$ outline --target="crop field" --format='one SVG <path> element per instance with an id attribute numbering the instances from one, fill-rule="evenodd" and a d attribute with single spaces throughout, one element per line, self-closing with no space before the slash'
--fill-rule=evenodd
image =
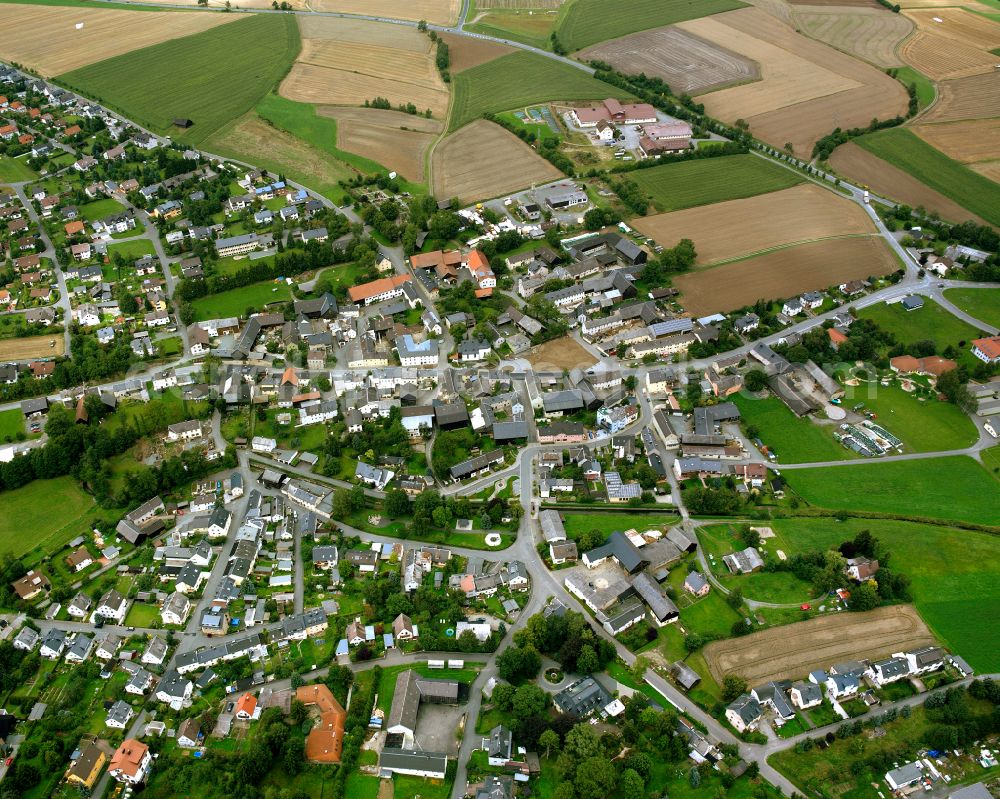
<path id="1" fill-rule="evenodd" d="M 695 315 L 731 311 L 764 299 L 770 300 L 794 296 L 804 291 L 821 289 L 850 280 L 891 273 L 899 267 L 890 249 L 877 237 L 834 239 L 807 243 L 723 265 L 685 273 L 674 279 L 674 285 L 681 293 L 683 306 Z"/>
<path id="2" fill-rule="evenodd" d="M 466 25 L 466 29 L 479 33 L 495 36 L 502 39 L 522 42 L 543 49 L 551 49 L 551 36 L 558 19 L 558 10 L 489 10 L 476 15 L 475 22 Z"/>
<path id="3" fill-rule="evenodd" d="M 913 24 L 904 16 L 892 13 L 881 7 L 869 8 L 862 6 L 847 8 L 836 6 L 809 6 L 795 9 L 794 18 L 800 30 L 808 36 L 881 67 L 896 67 L 904 64 L 895 52 L 896 46 L 913 30 Z"/>
<path id="4" fill-rule="evenodd" d="M 1000 161 L 993 161 L 991 162 L 982 162 L 969 165 L 970 169 L 994 182 L 1000 183 Z"/>
<path id="5" fill-rule="evenodd" d="M 995 225 L 1000 224 L 1000 186 L 956 162 L 922 140 L 911 131 L 904 128 L 894 128 L 863 136 L 856 140 L 859 145 L 960 204 L 964 208 Z"/>
<path id="6" fill-rule="evenodd" d="M 262 14 L 240 17 L 229 25 L 156 45 L 105 60 L 60 76 L 62 82 L 88 96 L 110 105 L 138 123 L 161 133 L 171 132 L 174 139 L 197 144 L 203 142 L 215 131 L 246 113 L 277 84 L 292 62 L 299 48 L 298 29 L 292 16 Z M 193 127 L 183 131 L 172 127 L 172 121 L 180 116 L 194 121 Z M 226 16 L 221 14 L 196 14 L 200 16 Z M 170 17 L 187 15 L 171 12 Z"/>
<path id="7" fill-rule="evenodd" d="M 617 0 L 614 14 L 608 13 L 607 4 L 602 0 L 574 0 L 560 21 L 556 34 L 564 46 L 571 52 L 585 48 L 593 44 L 648 29 L 740 8 L 746 5 L 738 0 L 701 0 L 696 4 L 681 0 Z"/>
<path id="8" fill-rule="evenodd" d="M 495 113 L 555 100 L 570 101 L 596 100 L 608 97 L 631 98 L 628 93 L 596 79 L 577 69 L 545 57 L 527 52 L 517 52 L 471 68 L 453 76 L 454 97 L 448 130 L 453 131 L 488 112 Z"/>
<path id="9" fill-rule="evenodd" d="M 10 4 L 0 4 L 0 52 L 5 60 L 17 62 L 45 76 L 53 76 L 122 54 L 233 22 L 235 18 L 218 14 L 159 12 L 136 13 L 122 10 Z"/>
<path id="10" fill-rule="evenodd" d="M 302 139 L 278 129 L 258 116 L 256 112 L 251 112 L 216 133 L 204 146 L 212 152 L 256 164 L 278 174 L 283 174 L 295 181 L 311 187 L 336 201 L 345 195 L 338 182 L 357 176 L 358 172 L 347 164 Z"/>
<path id="11" fill-rule="evenodd" d="M 859 318 L 873 319 L 881 328 L 893 334 L 899 343 L 908 345 L 924 340 L 933 340 L 939 352 L 951 345 L 963 350 L 967 342 L 980 336 L 979 331 L 953 315 L 933 300 L 925 297 L 924 304 L 921 308 L 910 311 L 903 308 L 901 303 L 872 305 L 860 310 L 857 314 Z"/>
<path id="12" fill-rule="evenodd" d="M 376 109 L 354 108 L 321 107 L 316 110 L 320 115 L 337 120 L 337 147 L 379 163 L 414 182 L 422 182 L 424 178 L 424 164 L 426 151 L 442 128 L 440 121 L 416 117 L 400 112 Z"/>
<path id="13" fill-rule="evenodd" d="M 538 371 L 553 370 L 571 370 L 575 368 L 587 368 L 595 363 L 594 357 L 578 343 L 568 336 L 566 336 L 534 347 L 523 356 L 529 361 L 534 369 Z"/>
<path id="14" fill-rule="evenodd" d="M 877 68 L 795 32 L 793 28 L 753 7 L 716 16 L 680 23 L 677 27 L 732 50 L 760 64 L 762 81 L 723 89 L 698 97 L 710 115 L 731 122 L 743 118 L 754 134 L 780 149 L 790 142 L 796 154 L 808 156 L 816 140 L 838 127 L 867 126 L 873 117 L 888 118 L 906 111 L 908 98 L 904 87 Z"/>
<path id="15" fill-rule="evenodd" d="M 435 196 L 458 197 L 463 203 L 493 198 L 520 189 L 558 179 L 563 174 L 513 134 L 487 120 L 477 120 L 447 137 L 436 148 L 433 155 L 433 179 Z"/>
<path id="16" fill-rule="evenodd" d="M 48 480 L 36 480 L 20 488 L 3 492 L 6 512 L 0 518 L 0 553 L 10 552 L 19 557 L 38 547 L 49 553 L 60 549 L 66 542 L 83 531 L 79 523 L 81 519 L 94 505 L 94 499 L 84 492 L 72 478 L 67 476 Z"/>
<path id="17" fill-rule="evenodd" d="M 955 652 L 961 654 L 980 672 L 1000 671 L 1000 627 L 978 623 L 987 614 L 1000 611 L 1000 539 L 991 535 L 948 527 L 887 520 L 873 524 L 871 520 L 850 518 L 833 525 L 823 518 L 792 518 L 773 521 L 772 526 L 783 541 L 789 555 L 808 550 L 833 546 L 865 529 L 871 530 L 891 553 L 894 568 L 910 577 L 914 604 L 927 625 Z"/>
<path id="18" fill-rule="evenodd" d="M 948 521 L 962 521 L 995 526 L 1000 525 L 1000 506 L 995 501 L 998 485 L 996 479 L 972 458 L 959 455 L 922 460 L 879 462 L 861 462 L 841 467 L 794 470 L 787 475 L 788 483 L 804 499 L 814 505 L 833 510 L 852 510 L 888 513 Z"/>
<path id="19" fill-rule="evenodd" d="M 776 165 L 769 161 L 750 154 L 741 154 L 658 166 L 628 173 L 628 178 L 634 181 L 650 199 L 657 210 L 674 211 L 762 194 L 788 188 L 804 182 L 804 178 L 795 172 Z"/>
<path id="20" fill-rule="evenodd" d="M 972 46 L 956 39 L 920 30 L 904 43 L 899 51 L 904 61 L 936 81 L 948 80 L 986 73 L 993 69 L 995 58 L 986 51 Z"/>
<path id="21" fill-rule="evenodd" d="M 461 4 L 460 0 L 374 0 L 310 0 L 309 5 L 315 11 L 373 15 L 417 21 L 424 20 L 430 23 L 445 25 L 453 24 L 457 19 Z"/>
<path id="22" fill-rule="evenodd" d="M 497 9 L 525 9 L 558 10 L 563 4 L 565 0 L 476 0 L 475 6 L 478 10 Z"/>
<path id="23" fill-rule="evenodd" d="M 14 361 L 32 358 L 50 358 L 64 355 L 65 349 L 65 341 L 62 333 L 54 333 L 52 334 L 19 338 L 13 338 L 0 340 L 0 359 L 7 361 Z"/>
<path id="24" fill-rule="evenodd" d="M 242 316 L 250 306 L 256 311 L 260 311 L 267 305 L 289 301 L 291 296 L 289 287 L 285 284 L 266 281 L 200 298 L 192 302 L 196 321 L 231 316 Z"/>
<path id="25" fill-rule="evenodd" d="M 943 81 L 938 86 L 939 98 L 936 104 L 920 120 L 924 122 L 938 122 L 988 118 L 1000 116 L 1000 71 L 994 71 L 987 74 L 976 75 L 960 79 Z"/>
<path id="26" fill-rule="evenodd" d="M 302 48 L 288 76 L 282 81 L 279 93 L 288 99 L 309 103 L 359 106 L 377 97 L 387 98 L 394 106 L 411 102 L 421 111 L 429 108 L 436 117 L 443 118 L 448 108 L 448 90 L 435 66 L 431 40 L 414 28 L 354 20 L 345 23 L 339 19 L 302 17 Z"/>
<path id="27" fill-rule="evenodd" d="M 712 675 L 719 683 L 727 674 L 739 674 L 753 686 L 772 680 L 803 677 L 816 668 L 827 668 L 833 663 L 862 658 L 871 659 L 935 643 L 935 638 L 911 605 L 896 605 L 862 613 L 846 613 L 832 614 L 727 640 L 710 642 L 703 650 Z"/>
<path id="28" fill-rule="evenodd" d="M 875 229 L 867 214 L 856 204 L 814 184 L 806 183 L 789 188 L 745 199 L 740 199 L 663 214 L 638 218 L 629 223 L 634 227 L 663 246 L 671 246 L 684 237 L 693 239 L 700 264 L 709 264 L 794 243 L 846 235 L 872 233 Z M 725 230 L 727 235 L 719 236 L 719 230 Z"/>
<path id="29" fill-rule="evenodd" d="M 514 52 L 514 48 L 495 42 L 468 37 L 445 33 L 440 36 L 449 47 L 450 67 L 452 74 L 456 74 L 465 70 L 490 61 L 494 59 Z"/>
<path id="30" fill-rule="evenodd" d="M 972 219 L 981 224 L 983 220 L 940 192 L 936 191 L 901 169 L 880 158 L 853 142 L 838 146 L 828 161 L 836 172 L 858 183 L 869 185 L 874 192 L 915 207 L 922 206 L 930 211 L 935 211 L 944 219 L 954 222 L 960 222 Z"/>
<path id="31" fill-rule="evenodd" d="M 969 164 L 1000 159 L 1000 118 L 987 120 L 970 120 L 955 122 L 913 126 L 912 130 L 923 140 L 949 157 L 964 164 Z"/>
<path id="32" fill-rule="evenodd" d="M 1000 327 L 1000 289 L 968 289 L 959 288 L 947 290 L 944 295 L 947 300 L 975 318 L 987 324 Z"/>
<path id="33" fill-rule="evenodd" d="M 664 79 L 674 92 L 695 95 L 731 84 L 757 80 L 760 76 L 758 66 L 753 60 L 676 27 L 665 27 L 633 34 L 613 41 L 592 46 L 576 55 L 582 60 L 601 60 L 627 74 L 644 74 Z"/>

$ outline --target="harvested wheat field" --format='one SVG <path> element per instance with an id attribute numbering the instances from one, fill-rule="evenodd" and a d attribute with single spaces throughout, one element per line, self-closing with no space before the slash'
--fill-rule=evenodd
<path id="1" fill-rule="evenodd" d="M 445 197 L 457 197 L 464 203 L 492 198 L 539 183 L 557 180 L 563 174 L 513 134 L 493 123 L 480 119 L 465 126 L 442 141 L 433 152 L 433 173 L 434 195 Z"/>
<path id="2" fill-rule="evenodd" d="M 686 21 L 676 26 L 753 59 L 760 64 L 762 81 L 724 89 L 696 98 L 704 103 L 709 114 L 730 122 L 744 118 L 756 136 L 779 148 L 791 141 L 797 154 L 809 155 L 816 140 L 838 126 L 845 128 L 868 125 L 873 117 L 888 118 L 906 112 L 908 98 L 904 87 L 880 70 L 819 42 L 810 39 L 756 8 L 746 8 L 706 18 Z"/>
<path id="3" fill-rule="evenodd" d="M 758 196 L 635 219 L 630 224 L 662 246 L 673 247 L 682 237 L 694 240 L 699 263 L 705 265 L 761 251 L 773 247 L 842 235 L 873 233 L 875 229 L 867 214 L 856 204 L 815 184 L 805 183 L 794 187 Z"/>
<path id="4" fill-rule="evenodd" d="M 742 83 L 756 80 L 761 76 L 757 64 L 752 60 L 681 29 L 669 26 L 637 33 L 595 45 L 578 53 L 577 58 L 584 61 L 601 60 L 627 74 L 644 74 L 664 79 L 674 91 L 694 95 L 735 83 Z"/>
<path id="5" fill-rule="evenodd" d="M 394 105 L 412 103 L 421 111 L 429 108 L 436 117 L 443 118 L 447 113 L 449 94 L 434 62 L 431 40 L 414 28 L 365 21 L 301 17 L 302 47 L 295 64 L 279 88 L 280 95 L 295 101 L 319 104 L 359 106 L 378 97 L 386 98 Z"/>
<path id="6" fill-rule="evenodd" d="M 376 109 L 333 107 L 321 107 L 316 108 L 317 113 L 337 120 L 337 145 L 340 149 L 371 159 L 398 173 L 408 180 L 421 183 L 424 178 L 424 163 L 427 150 L 442 128 L 442 123 L 436 120 L 416 117 L 401 112 Z"/>
<path id="7" fill-rule="evenodd" d="M 991 162 L 984 162 L 968 165 L 972 170 L 995 182 L 1000 183 L 1000 161 L 993 161 Z"/>
<path id="8" fill-rule="evenodd" d="M 577 368 L 585 369 L 596 363 L 595 359 L 584 347 L 568 336 L 544 343 L 530 349 L 524 356 L 536 371 L 549 371 L 560 372 Z"/>
<path id="9" fill-rule="evenodd" d="M 565 0 L 477 0 L 475 7 L 479 10 L 493 9 L 506 10 L 533 10 L 537 9 L 550 10 L 558 10 L 562 5 Z"/>
<path id="10" fill-rule="evenodd" d="M 787 0 L 791 5 L 810 6 L 837 6 L 853 8 L 881 8 L 876 0 Z"/>
<path id="11" fill-rule="evenodd" d="M 798 28 L 812 38 L 881 67 L 903 66 L 903 61 L 895 54 L 895 48 L 913 29 L 913 24 L 903 16 L 881 8 L 830 6 L 807 6 L 795 8 L 794 18 Z"/>
<path id="12" fill-rule="evenodd" d="M 65 342 L 62 332 L 44 335 L 0 340 L 0 358 L 5 362 L 23 360 L 31 358 L 51 358 L 61 356 L 65 353 Z"/>
<path id="13" fill-rule="evenodd" d="M 452 34 L 445 33 L 440 36 L 449 47 L 450 65 L 450 71 L 454 74 L 514 52 L 515 48 L 496 42 Z"/>
<path id="14" fill-rule="evenodd" d="M 793 6 L 784 0 L 748 0 L 750 4 L 758 8 L 762 11 L 789 25 L 792 25 L 792 14 Z"/>
<path id="15" fill-rule="evenodd" d="M 850 280 L 892 273 L 898 268 L 897 261 L 879 237 L 858 237 L 825 240 L 797 245 L 739 261 L 686 273 L 674 279 L 674 285 L 681 293 L 681 304 L 695 316 L 738 309 L 762 299 L 769 300 L 784 298 L 811 290 L 818 290 Z"/>
<path id="16" fill-rule="evenodd" d="M 996 58 L 986 51 L 955 39 L 922 31 L 919 31 L 903 43 L 900 49 L 900 55 L 905 62 L 935 81 L 953 79 L 986 73 L 993 70 Z"/>
<path id="17" fill-rule="evenodd" d="M 953 80 L 943 81 L 938 84 L 938 100 L 920 119 L 924 122 L 934 122 L 955 121 L 969 119 L 982 119 L 1000 116 L 1000 71 L 995 70 L 989 73 Z"/>
<path id="18" fill-rule="evenodd" d="M 914 207 L 922 206 L 929 211 L 935 211 L 943 218 L 955 223 L 971 219 L 980 224 L 986 224 L 983 220 L 972 214 L 957 203 L 927 186 L 907 173 L 879 158 L 856 144 L 851 142 L 837 147 L 828 162 L 836 172 L 857 183 L 867 185 L 876 193 Z"/>
<path id="19" fill-rule="evenodd" d="M 987 119 L 985 120 L 972 120 L 949 123 L 918 125 L 912 127 L 913 132 L 930 144 L 950 157 L 965 164 L 1000 159 L 1000 119 Z"/>
<path id="20" fill-rule="evenodd" d="M 909 10 L 904 12 L 905 16 L 914 21 L 920 30 L 953 39 L 983 50 L 989 50 L 1000 46 L 1000 24 L 960 8 L 940 8 L 931 10 Z"/>
<path id="21" fill-rule="evenodd" d="M 753 686 L 772 680 L 802 677 L 815 669 L 824 669 L 835 663 L 851 660 L 874 659 L 936 643 L 936 639 L 911 605 L 897 605 L 860 613 L 830 614 L 784 626 L 769 629 L 742 637 L 708 643 L 704 652 L 711 673 L 719 683 L 727 674 L 739 674 Z"/>
<path id="22" fill-rule="evenodd" d="M 322 12 L 334 12 L 378 16 L 416 21 L 423 20 L 433 24 L 452 25 L 457 19 L 460 7 L 460 0 L 307 0 L 307 5 L 310 10 Z"/>
<path id="23" fill-rule="evenodd" d="M 205 13 L 151 12 L 31 5 L 0 4 L 0 58 L 16 62 L 45 76 L 59 75 L 104 59 L 169 40 L 193 34 L 234 21 L 239 16 Z"/>
<path id="24" fill-rule="evenodd" d="M 272 9 L 272 0 L 239 0 L 235 3 L 230 0 L 232 8 L 241 9 Z M 198 0 L 157 0 L 157 4 L 166 4 L 179 7 L 188 6 L 194 8 L 198 8 Z M 308 0 L 286 0 L 293 10 L 309 10 Z M 207 0 L 206 7 L 211 8 L 224 8 L 227 0 Z"/>

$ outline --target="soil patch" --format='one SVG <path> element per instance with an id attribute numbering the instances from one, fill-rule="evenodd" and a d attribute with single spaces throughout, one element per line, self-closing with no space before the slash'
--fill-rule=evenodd
<path id="1" fill-rule="evenodd" d="M 63 355 L 65 350 L 65 341 L 62 333 L 52 333 L 54 334 L 0 340 L 0 360 L 7 361 L 14 361 L 32 358 L 51 358 Z M 50 346 L 53 341 L 56 346 Z"/>
<path id="2" fill-rule="evenodd" d="M 570 370 L 577 368 L 585 369 L 596 363 L 596 359 L 580 344 L 568 336 L 550 341 L 529 350 L 524 356 L 536 371 L 560 371 L 565 369 Z"/>
<path id="3" fill-rule="evenodd" d="M 337 120 L 337 146 L 343 150 L 372 159 L 412 181 L 422 182 L 424 177 L 424 165 L 426 151 L 442 127 L 440 121 L 417 117 L 399 112 L 376 109 L 328 107 L 317 107 L 317 113 Z"/>
<path id="4" fill-rule="evenodd" d="M 450 67 L 451 72 L 456 74 L 464 70 L 493 60 L 504 55 L 514 52 L 515 48 L 496 42 L 453 34 L 445 33 L 440 36 L 449 47 Z"/>

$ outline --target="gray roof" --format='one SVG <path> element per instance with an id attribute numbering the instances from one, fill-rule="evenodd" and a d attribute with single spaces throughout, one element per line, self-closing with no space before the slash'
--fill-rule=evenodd
<path id="1" fill-rule="evenodd" d="M 685 586 L 694 593 L 698 593 L 704 586 L 708 584 L 706 578 L 699 572 L 692 570 L 685 579 Z"/>
<path id="2" fill-rule="evenodd" d="M 528 423 L 525 421 L 507 421 L 493 423 L 492 434 L 495 441 L 508 441 L 518 439 L 527 438 L 529 434 Z"/>
<path id="3" fill-rule="evenodd" d="M 904 787 L 917 781 L 921 778 L 923 773 L 919 762 L 911 762 L 887 772 L 886 777 L 887 782 L 892 786 L 899 787 Z"/>
<path id="4" fill-rule="evenodd" d="M 543 537 L 549 543 L 566 540 L 566 533 L 561 519 L 557 511 L 553 510 L 544 510 L 539 513 L 539 520 Z"/>
<path id="5" fill-rule="evenodd" d="M 380 757 L 380 765 L 383 769 L 392 770 L 396 769 L 414 771 L 445 773 L 447 769 L 447 754 L 410 750 L 387 746 L 383 747 Z"/>
<path id="6" fill-rule="evenodd" d="M 733 710 L 742 720 L 746 724 L 751 724 L 762 716 L 762 710 L 759 703 L 750 694 L 743 694 L 731 703 L 726 709 Z"/>
<path id="7" fill-rule="evenodd" d="M 677 681 L 685 690 L 689 690 L 695 686 L 701 679 L 695 670 L 682 661 L 678 661 L 673 664 L 673 670 L 674 676 Z"/>
<path id="8" fill-rule="evenodd" d="M 798 691 L 801 697 L 802 704 L 808 704 L 822 699 L 822 689 L 818 684 L 805 681 L 801 681 L 793 684 L 792 688 Z"/>
<path id="9" fill-rule="evenodd" d="M 615 531 L 603 545 L 585 553 L 585 557 L 592 562 L 608 557 L 614 557 L 622 568 L 632 574 L 641 567 L 644 561 L 639 549 L 620 531 Z"/>
<path id="10" fill-rule="evenodd" d="M 459 693 L 459 685 L 457 681 L 425 678 L 412 670 L 406 670 L 397 676 L 394 695 L 387 722 L 387 730 L 399 725 L 409 730 L 415 730 L 417 714 L 421 700 L 424 696 L 448 700 L 457 701 Z"/>
<path id="11" fill-rule="evenodd" d="M 488 746 L 487 752 L 489 756 L 494 758 L 501 757 L 510 758 L 512 747 L 512 731 L 501 724 L 494 727 L 489 733 Z"/>
<path id="12" fill-rule="evenodd" d="M 679 615 L 679 610 L 675 604 L 665 593 L 658 583 L 644 572 L 639 574 L 633 579 L 632 587 L 649 607 L 653 615 L 660 623 Z"/>
<path id="13" fill-rule="evenodd" d="M 542 395 L 544 411 L 548 412 L 561 412 L 581 409 L 584 407 L 582 390 L 577 389 L 568 389 L 568 390 L 546 393 Z"/>
<path id="14" fill-rule="evenodd" d="M 994 799 L 982 782 L 979 782 L 959 789 L 950 794 L 949 799 Z"/>
<path id="15" fill-rule="evenodd" d="M 556 706 L 561 712 L 568 713 L 583 717 L 598 709 L 604 709 L 612 700 L 611 696 L 601 684 L 591 677 L 584 677 L 574 682 L 556 694 L 553 699 Z"/>

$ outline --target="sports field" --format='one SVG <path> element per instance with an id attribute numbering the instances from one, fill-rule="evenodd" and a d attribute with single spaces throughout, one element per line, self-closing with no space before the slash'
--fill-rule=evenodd
<path id="1" fill-rule="evenodd" d="M 18 489 L 3 492 L 5 512 L 0 517 L 0 552 L 12 552 L 19 557 L 38 547 L 47 553 L 57 551 L 70 539 L 84 531 L 80 521 L 94 506 L 94 499 L 84 492 L 70 476 L 46 480 L 36 480 Z"/>
<path id="2" fill-rule="evenodd" d="M 909 312 L 899 302 L 891 305 L 882 303 L 861 309 L 858 313 L 859 318 L 872 319 L 881 327 L 893 334 L 900 343 L 909 344 L 925 340 L 933 340 L 940 354 L 948 345 L 958 346 L 979 336 L 979 331 L 953 315 L 929 298 L 924 298 L 923 307 Z"/>
<path id="3" fill-rule="evenodd" d="M 596 43 L 624 36 L 635 32 L 740 8 L 746 4 L 735 0 L 700 0 L 697 4 L 682 0 L 617 0 L 614 13 L 609 13 L 607 3 L 602 0 L 574 0 L 560 21 L 556 32 L 561 43 L 570 53 Z"/>
<path id="4" fill-rule="evenodd" d="M 998 486 L 996 479 L 973 459 L 964 455 L 906 461 L 860 463 L 846 466 L 787 471 L 785 475 L 791 488 L 807 501 L 816 506 L 836 510 L 857 510 L 1000 526 L 1000 505 L 996 501 Z"/>
<path id="5" fill-rule="evenodd" d="M 192 303 L 196 321 L 215 318 L 234 316 L 243 316 L 250 307 L 259 312 L 267 305 L 289 301 L 291 297 L 290 290 L 286 284 L 267 281 L 200 298 Z"/>
<path id="6" fill-rule="evenodd" d="M 978 174 L 948 157 L 905 128 L 893 128 L 867 135 L 855 140 L 858 145 L 911 175 L 931 188 L 950 198 L 963 207 L 994 225 L 1000 224 L 1000 185 Z"/>
<path id="7" fill-rule="evenodd" d="M 659 211 L 675 211 L 687 208 L 743 198 L 785 189 L 803 182 L 804 178 L 797 173 L 750 154 L 740 154 L 664 165 L 630 172 L 627 176 L 641 188 Z"/>
<path id="8" fill-rule="evenodd" d="M 662 246 L 672 246 L 683 237 L 694 241 L 700 264 L 708 264 L 795 243 L 839 236 L 874 233 L 874 226 L 862 208 L 833 192 L 811 183 L 803 183 L 793 187 L 753 197 L 700 206 L 680 211 L 638 218 L 629 224 Z M 719 236 L 720 230 L 726 230 L 726 236 Z"/>
<path id="9" fill-rule="evenodd" d="M 225 125 L 246 113 L 277 84 L 287 72 L 299 50 L 298 28 L 292 16 L 254 13 L 222 27 L 148 47 L 95 63 L 60 76 L 60 82 L 118 110 L 141 125 L 183 141 L 198 144 Z M 172 127 L 176 117 L 193 120 L 193 126 L 185 130 Z"/>
<path id="10" fill-rule="evenodd" d="M 0 157 L 0 181 L 11 182 L 21 182 L 33 180 L 39 175 L 27 165 L 27 157 L 16 158 L 4 157 Z"/>
<path id="11" fill-rule="evenodd" d="M 517 52 L 474 67 L 453 76 L 452 82 L 454 93 L 449 129 L 453 131 L 488 112 L 495 113 L 553 100 L 570 101 L 596 100 L 609 97 L 630 98 L 629 94 L 568 65 L 528 52 Z"/>
<path id="12" fill-rule="evenodd" d="M 773 395 L 758 399 L 738 393 L 730 397 L 740 410 L 743 425 L 757 428 L 757 435 L 768 449 L 774 452 L 780 464 L 816 462 L 835 460 L 846 460 L 853 457 L 853 453 L 835 441 L 832 434 L 837 428 L 832 424 L 820 425 L 807 418 L 798 417 L 779 399 Z"/>
<path id="13" fill-rule="evenodd" d="M 976 319 L 1000 328 L 1000 288 L 994 289 L 965 289 L 960 288 L 946 290 L 943 297 Z"/>
<path id="14" fill-rule="evenodd" d="M 770 524 L 785 543 L 789 555 L 806 550 L 834 546 L 866 529 L 870 530 L 892 554 L 892 568 L 910 577 L 914 605 L 929 627 L 955 652 L 962 655 L 980 672 L 1000 672 L 1000 626 L 981 624 L 982 619 L 1000 611 L 1000 537 L 942 526 L 884 520 L 848 519 L 831 525 L 829 519 L 807 518 L 774 519 Z"/>

